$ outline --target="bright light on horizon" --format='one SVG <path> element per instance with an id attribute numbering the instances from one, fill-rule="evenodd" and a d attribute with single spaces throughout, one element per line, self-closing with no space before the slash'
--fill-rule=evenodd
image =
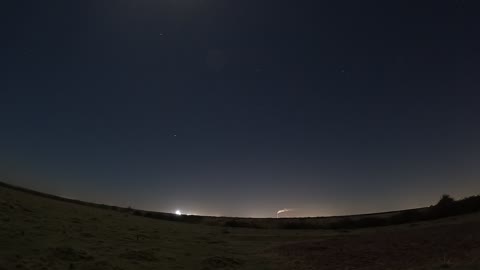
<path id="1" fill-rule="evenodd" d="M 176 210 L 175 213 L 177 215 L 182 215 L 182 212 L 180 210 Z"/>

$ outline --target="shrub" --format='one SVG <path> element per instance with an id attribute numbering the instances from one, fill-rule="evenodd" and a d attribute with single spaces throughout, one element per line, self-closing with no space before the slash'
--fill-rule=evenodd
<path id="1" fill-rule="evenodd" d="M 449 216 L 457 214 L 456 213 L 455 207 L 456 203 L 455 200 L 448 195 L 443 195 L 437 204 L 430 208 L 429 211 L 429 218 L 433 219 L 436 218 L 440 218 Z"/>
<path id="2" fill-rule="evenodd" d="M 455 204 L 455 208 L 457 213 L 460 214 L 469 213 L 473 212 L 480 211 L 480 196 L 474 196 L 466 198 L 456 201 Z"/>
<path id="3" fill-rule="evenodd" d="M 425 218 L 421 213 L 419 210 L 413 209 L 415 210 L 407 210 L 393 215 L 389 218 L 388 219 L 388 223 L 393 224 L 399 224 L 413 222 L 419 221 L 424 219 Z"/>
<path id="4" fill-rule="evenodd" d="M 453 198 L 446 194 L 444 194 L 439 201 L 435 206 L 435 207 L 442 208 L 447 208 L 452 206 L 455 202 L 455 200 Z"/>

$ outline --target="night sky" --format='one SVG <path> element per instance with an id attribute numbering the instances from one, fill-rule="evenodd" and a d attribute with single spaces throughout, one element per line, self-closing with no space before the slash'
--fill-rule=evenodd
<path id="1" fill-rule="evenodd" d="M 279 209 L 292 208 L 297 216 L 337 215 L 403 209 L 434 204 L 444 192 L 458 198 L 480 193 L 480 19 L 476 1 L 460 0 L 438 1 L 237 1 L 212 0 L 24 1 L 17 0 L 1 2 L 0 85 L 0 177 L 7 182 L 71 198 L 159 211 L 212 215 L 274 217 Z"/>

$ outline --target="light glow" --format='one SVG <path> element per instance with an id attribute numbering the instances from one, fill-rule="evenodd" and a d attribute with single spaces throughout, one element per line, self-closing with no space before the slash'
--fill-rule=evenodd
<path id="1" fill-rule="evenodd" d="M 280 209 L 282 210 L 278 210 L 277 213 L 277 219 L 279 216 L 279 214 L 286 212 L 293 211 L 293 209 Z"/>

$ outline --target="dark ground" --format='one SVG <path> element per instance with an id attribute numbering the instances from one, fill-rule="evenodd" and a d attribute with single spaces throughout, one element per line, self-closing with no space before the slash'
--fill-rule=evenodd
<path id="1" fill-rule="evenodd" d="M 433 221 L 355 230 L 291 230 L 236 228 L 185 223 L 152 219 L 121 212 L 75 204 L 51 199 L 0 186 L 0 269 L 53 269 L 243 269 L 454 269 L 480 269 L 480 213 L 445 218 Z"/>

